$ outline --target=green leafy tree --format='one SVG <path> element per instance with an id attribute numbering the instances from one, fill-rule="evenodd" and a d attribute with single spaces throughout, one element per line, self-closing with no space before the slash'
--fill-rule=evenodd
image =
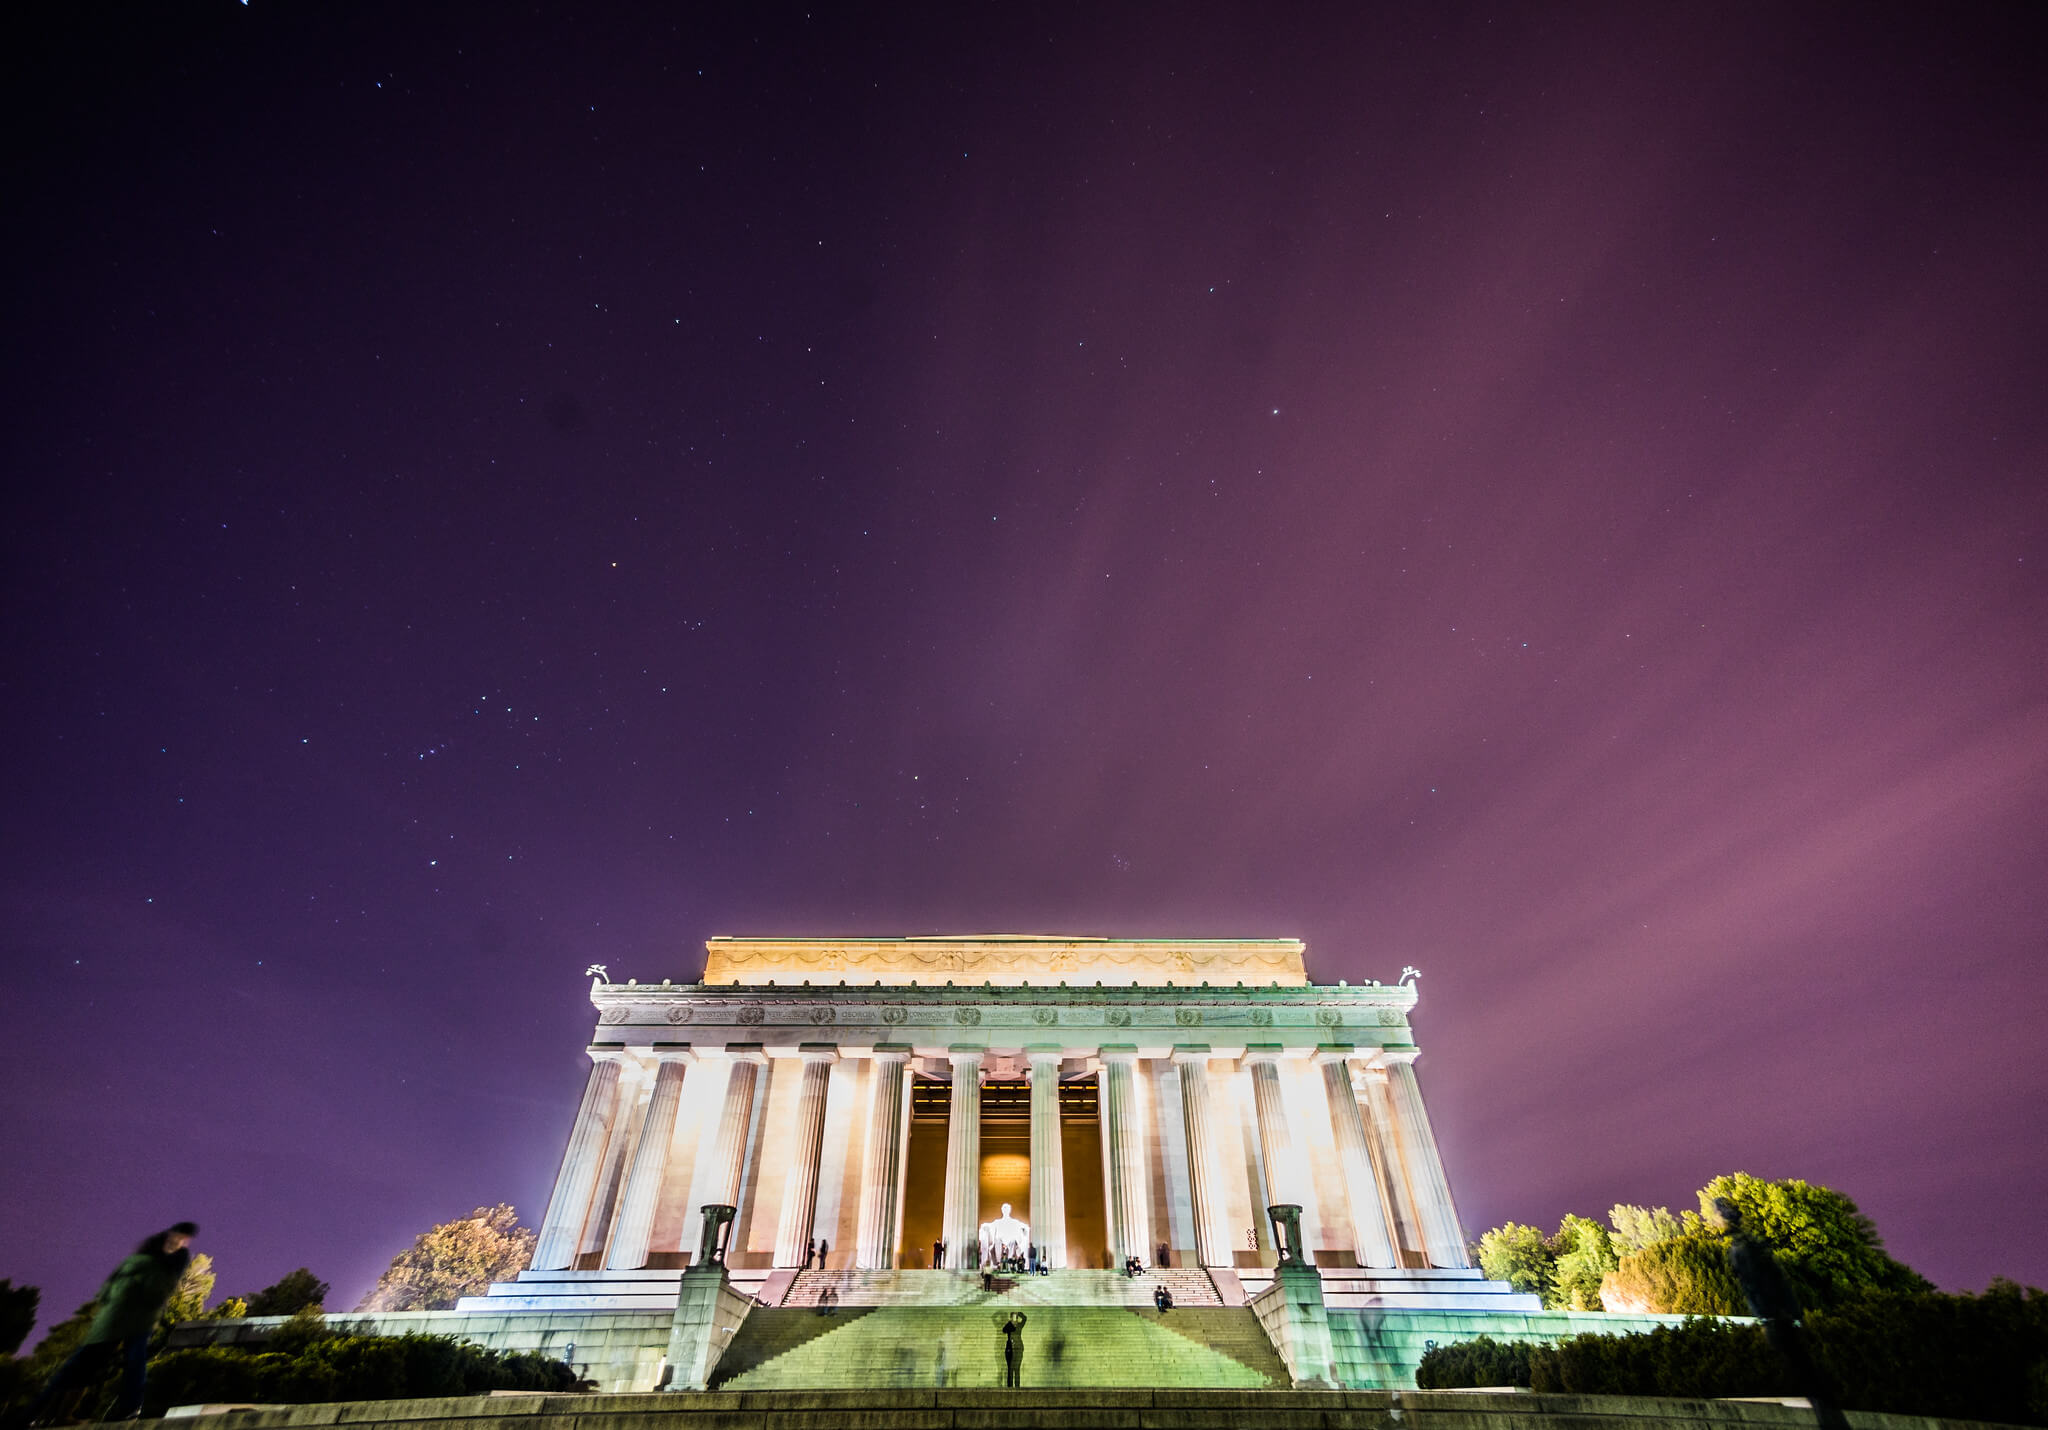
<path id="1" fill-rule="evenodd" d="M 161 1313 L 158 1323 L 159 1331 L 184 1321 L 199 1319 L 205 1315 L 206 1303 L 213 1293 L 216 1281 L 211 1257 L 203 1253 L 193 1255 Z"/>
<path id="2" fill-rule="evenodd" d="M 1704 1225 L 1698 1213 L 1687 1210 L 1676 1216 L 1666 1207 L 1648 1208 L 1618 1203 L 1610 1210 L 1609 1221 L 1613 1229 L 1611 1241 L 1617 1257 L 1625 1257 L 1681 1235 L 1704 1230 Z"/>
<path id="3" fill-rule="evenodd" d="M 97 1301 L 89 1301 L 78 1308 L 68 1317 L 52 1325 L 39 1342 L 29 1358 L 30 1372 L 37 1381 L 45 1380 L 82 1342 L 98 1309 Z"/>
<path id="4" fill-rule="evenodd" d="M 1508 1282 L 1516 1291 L 1537 1294 L 1549 1303 L 1555 1266 L 1555 1255 L 1540 1229 L 1532 1226 L 1511 1222 L 1483 1234 L 1478 1247 L 1480 1265 L 1489 1279 Z"/>
<path id="5" fill-rule="evenodd" d="M 304 1266 L 288 1273 L 278 1281 L 246 1298 L 246 1314 L 252 1316 L 290 1316 L 307 1309 L 321 1307 L 330 1288 L 328 1283 L 319 1280 Z"/>
<path id="6" fill-rule="evenodd" d="M 1873 1292 L 1921 1293 L 1933 1290 L 1932 1283 L 1886 1254 L 1873 1222 L 1844 1194 L 1796 1179 L 1769 1181 L 1740 1172 L 1713 1179 L 1698 1192 L 1702 1214 L 1712 1218 L 1715 1200 L 1725 1198 L 1740 1211 L 1744 1231 L 1777 1254 L 1807 1309 L 1831 1306 Z"/>
<path id="7" fill-rule="evenodd" d="M 1727 1265 L 1725 1238 L 1704 1231 L 1674 1236 L 1620 1258 L 1618 1266 L 1604 1277 L 1601 1284 L 1602 1305 L 1607 1310 L 1697 1315 L 1747 1315 L 1747 1307 L 1740 1289 Z"/>
<path id="8" fill-rule="evenodd" d="M 25 1340 L 35 1324 L 40 1295 L 39 1288 L 32 1286 L 15 1287 L 9 1279 L 0 1279 L 0 1355 L 12 1356 Z"/>
<path id="9" fill-rule="evenodd" d="M 515 1210 L 508 1204 L 476 1208 L 469 1216 L 437 1225 L 417 1238 L 412 1247 L 398 1255 L 356 1309 L 364 1312 L 448 1309 L 462 1296 L 483 1294 L 492 1281 L 510 1279 L 530 1261 L 537 1233 L 519 1224 Z"/>
<path id="10" fill-rule="evenodd" d="M 1549 1245 L 1554 1257 L 1551 1292 L 1545 1303 L 1562 1309 L 1590 1311 L 1602 1310 L 1601 1279 L 1619 1265 L 1607 1229 L 1589 1218 L 1566 1214 Z"/>

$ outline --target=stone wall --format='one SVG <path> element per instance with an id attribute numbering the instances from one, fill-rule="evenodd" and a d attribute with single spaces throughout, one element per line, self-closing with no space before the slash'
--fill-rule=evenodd
<path id="1" fill-rule="evenodd" d="M 1344 1386 L 1361 1389 L 1414 1389 L 1416 1369 L 1430 1344 L 1447 1345 L 1485 1335 L 1497 1341 L 1555 1341 L 1585 1333 L 1626 1334 L 1684 1322 L 1683 1316 L 1552 1311 L 1521 1312 L 1384 1311 L 1331 1307 L 1325 1312 L 1336 1375 Z"/>

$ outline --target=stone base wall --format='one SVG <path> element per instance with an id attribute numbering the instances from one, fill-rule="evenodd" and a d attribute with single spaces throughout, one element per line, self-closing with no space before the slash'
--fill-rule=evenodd
<path id="1" fill-rule="evenodd" d="M 1281 1267 L 1271 1286 L 1248 1302 L 1291 1375 L 1295 1387 L 1334 1388 L 1347 1384 L 1337 1363 L 1319 1277 L 1312 1267 Z"/>
<path id="2" fill-rule="evenodd" d="M 709 1392 L 622 1396 L 524 1396 L 244 1408 L 223 1422 L 236 1430 L 313 1430 L 320 1426 L 353 1430 L 660 1430 L 984 1430 L 994 1424 L 1014 1430 L 1069 1430 L 1075 1426 L 1171 1426 L 1178 1430 L 1239 1430 L 1256 1425 L 1323 1427 L 1327 1430 L 1813 1430 L 1813 1411 L 1777 1403 L 1461 1392 L 1154 1390 L 899 1390 Z M 1852 1430 L 1956 1430 L 1967 1423 L 1851 1411 L 1845 1417 Z M 140 1423 L 152 1430 L 192 1430 L 192 1419 Z"/>
<path id="3" fill-rule="evenodd" d="M 1623 1334 L 1683 1323 L 1685 1316 L 1552 1311 L 1539 1312 L 1366 1310 L 1331 1306 L 1326 1311 L 1331 1348 L 1337 1376 L 1344 1386 L 1357 1389 L 1413 1390 L 1417 1368 L 1430 1343 L 1443 1346 L 1485 1335 L 1497 1341 L 1557 1341 L 1584 1333 Z"/>
<path id="4" fill-rule="evenodd" d="M 733 1288 L 722 1272 L 709 1268 L 686 1274 L 678 1296 L 666 1356 L 668 1365 L 657 1381 L 661 1388 L 677 1390 L 704 1390 L 730 1342 L 757 1304 Z"/>

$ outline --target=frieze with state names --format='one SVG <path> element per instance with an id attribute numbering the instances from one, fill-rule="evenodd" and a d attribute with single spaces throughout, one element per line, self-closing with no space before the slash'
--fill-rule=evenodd
<path id="1" fill-rule="evenodd" d="M 1257 978 L 1274 957 L 1283 965 L 1299 951 L 1289 940 L 1174 946 L 1160 941 L 1018 940 L 854 941 L 846 958 L 809 943 L 780 965 L 766 956 L 783 944 L 726 942 L 720 966 L 728 973 L 749 962 L 748 976 L 681 984 L 613 983 L 603 968 L 592 965 L 591 997 L 602 1028 L 695 1025 L 701 1038 L 716 1041 L 719 1027 L 735 1028 L 737 1041 L 752 1042 L 776 1029 L 833 1029 L 831 1036 L 853 1049 L 884 1034 L 941 1043 L 961 1039 L 993 1047 L 1029 1042 L 1038 1029 L 1085 1048 L 1091 1027 L 1117 1041 L 1135 1038 L 1146 1043 L 1205 1036 L 1230 1044 L 1232 1030 L 1295 1047 L 1345 1041 L 1407 1045 L 1407 1014 L 1415 1000 L 1414 969 L 1394 984 L 1316 985 L 1282 976 Z M 889 977 L 906 966 L 967 977 Z M 845 973 L 846 977 L 788 978 L 790 973 Z M 1222 980 L 1199 977 L 1205 971 L 1233 975 Z"/>

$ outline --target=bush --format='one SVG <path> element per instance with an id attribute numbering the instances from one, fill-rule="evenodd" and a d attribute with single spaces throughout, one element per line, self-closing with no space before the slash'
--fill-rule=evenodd
<path id="1" fill-rule="evenodd" d="M 1587 1333 L 1545 1348 L 1531 1360 L 1531 1389 L 1542 1392 L 1707 1398 L 1800 1394 L 1766 1340 L 1760 1325 L 1697 1317 L 1678 1326 L 1659 1327 L 1647 1333 L 1616 1336 Z"/>
<path id="2" fill-rule="evenodd" d="M 496 1352 L 451 1337 L 411 1335 L 400 1337 L 326 1333 L 278 1348 L 203 1347 L 173 1351 L 156 1359 L 150 1366 L 145 1413 L 155 1415 L 174 1404 L 246 1401 L 280 1403 L 423 1398 L 482 1394 L 492 1390 L 572 1391 L 579 1385 L 571 1367 L 533 1352 Z"/>
<path id="3" fill-rule="evenodd" d="M 1817 1360 L 1838 1385 L 1847 1406 L 1926 1416 L 2048 1426 L 2048 1294 L 2007 1282 L 1996 1282 L 1981 1296 L 1933 1293 L 1869 1297 L 1811 1317 Z"/>
<path id="4" fill-rule="evenodd" d="M 1484 1386 L 1530 1386 L 1530 1359 L 1539 1346 L 1529 1342 L 1497 1342 L 1483 1335 L 1474 1340 L 1429 1348 L 1417 1369 L 1417 1384 L 1420 1389 L 1449 1389 Z"/>
<path id="5" fill-rule="evenodd" d="M 18 1402 L 25 1402 L 39 1383 L 30 1373 L 28 1359 L 10 1355 L 0 1355 L 0 1410 L 12 1409 Z"/>
<path id="6" fill-rule="evenodd" d="M 2048 1294 L 1997 1281 L 1981 1296 L 1933 1293 L 1871 1296 L 1813 1316 L 1808 1323 L 1813 1354 L 1847 1409 L 2012 1424 L 2048 1425 Z M 1418 1385 L 1429 1390 L 1518 1383 L 1540 1392 L 1705 1398 L 1803 1395 L 1757 1323 L 1714 1318 L 1697 1318 L 1640 1334 L 1586 1334 L 1553 1344 L 1498 1344 L 1488 1338 L 1432 1349 L 1418 1371 Z"/>
<path id="7" fill-rule="evenodd" d="M 1724 1238 L 1703 1231 L 1668 1238 L 1621 1258 L 1618 1267 L 1605 1275 L 1601 1290 L 1608 1309 L 1646 1309 L 1658 1313 L 1719 1316 L 1748 1314 L 1744 1294 L 1727 1264 Z"/>

